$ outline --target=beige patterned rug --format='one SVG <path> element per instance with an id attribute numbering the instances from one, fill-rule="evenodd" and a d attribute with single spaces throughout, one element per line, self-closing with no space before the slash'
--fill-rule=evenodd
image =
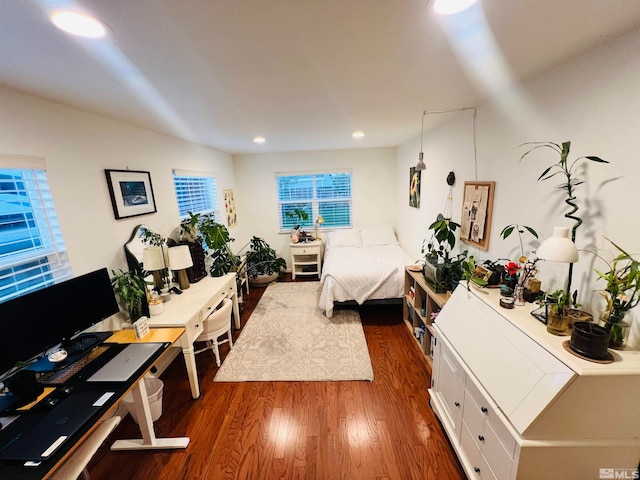
<path id="1" fill-rule="evenodd" d="M 328 319 L 318 305 L 320 290 L 320 282 L 282 282 L 269 285 L 215 377 L 215 382 L 268 381 L 320 381 L 373 380 L 373 372 L 364 333 L 358 312 L 353 310 L 337 310 L 333 318 Z"/>

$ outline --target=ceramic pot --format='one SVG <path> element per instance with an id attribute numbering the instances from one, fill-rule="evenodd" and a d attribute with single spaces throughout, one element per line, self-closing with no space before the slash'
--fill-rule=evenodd
<path id="1" fill-rule="evenodd" d="M 588 358 L 599 360 L 604 360 L 609 357 L 607 349 L 610 341 L 610 332 L 603 327 L 591 322 L 578 321 L 574 323 L 570 341 L 570 348 L 574 351 Z"/>

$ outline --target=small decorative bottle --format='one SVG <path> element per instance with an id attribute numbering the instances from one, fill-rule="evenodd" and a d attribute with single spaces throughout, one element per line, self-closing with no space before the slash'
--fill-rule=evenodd
<path id="1" fill-rule="evenodd" d="M 514 289 L 514 293 L 513 296 L 514 300 L 514 304 L 517 306 L 522 306 L 525 304 L 524 295 L 524 286 L 517 284 Z"/>

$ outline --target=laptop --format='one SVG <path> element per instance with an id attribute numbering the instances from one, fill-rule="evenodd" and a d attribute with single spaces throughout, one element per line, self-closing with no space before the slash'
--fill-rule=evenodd
<path id="1" fill-rule="evenodd" d="M 88 382 L 125 382 L 139 369 L 159 350 L 163 348 L 164 343 L 135 343 L 127 346 L 111 360 L 86 380 Z"/>

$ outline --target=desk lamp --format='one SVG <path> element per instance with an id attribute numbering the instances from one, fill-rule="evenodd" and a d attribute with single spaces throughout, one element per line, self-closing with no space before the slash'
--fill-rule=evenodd
<path id="1" fill-rule="evenodd" d="M 319 238 L 318 229 L 319 225 L 324 224 L 324 220 L 322 216 L 322 215 L 319 214 L 315 223 L 315 239 L 317 239 Z"/>
<path id="2" fill-rule="evenodd" d="M 190 285 L 186 270 L 194 265 L 190 253 L 189 247 L 186 245 L 180 245 L 169 248 L 168 253 L 170 269 L 176 271 L 180 288 L 181 290 L 188 289 Z"/>
<path id="3" fill-rule="evenodd" d="M 162 271 L 166 268 L 162 248 L 158 246 L 148 247 L 143 249 L 143 269 L 152 273 L 154 280 L 154 289 L 161 293 L 164 286 L 163 275 Z"/>

